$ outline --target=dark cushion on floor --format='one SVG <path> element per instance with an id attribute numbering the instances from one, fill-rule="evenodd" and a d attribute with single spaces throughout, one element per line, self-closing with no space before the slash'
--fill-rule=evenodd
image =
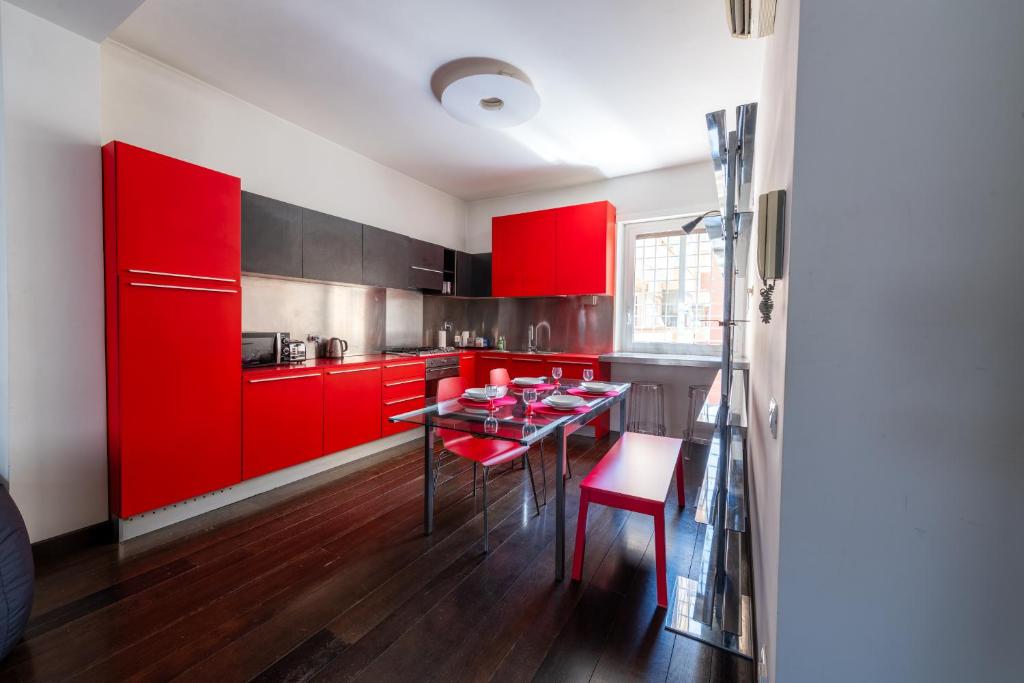
<path id="1" fill-rule="evenodd" d="M 21 638 L 30 614 L 33 597 L 34 579 L 34 569 L 30 543 L 24 521 L 18 509 L 5 488 L 0 485 L 0 661 L 4 658 Z"/>

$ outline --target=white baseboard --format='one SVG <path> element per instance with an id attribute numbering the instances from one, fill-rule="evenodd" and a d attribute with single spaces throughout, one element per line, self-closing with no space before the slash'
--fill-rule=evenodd
<path id="1" fill-rule="evenodd" d="M 125 519 L 116 520 L 119 541 L 126 541 L 279 487 L 376 454 L 388 449 L 423 437 L 423 428 L 408 431 L 309 461 L 228 487 Z"/>

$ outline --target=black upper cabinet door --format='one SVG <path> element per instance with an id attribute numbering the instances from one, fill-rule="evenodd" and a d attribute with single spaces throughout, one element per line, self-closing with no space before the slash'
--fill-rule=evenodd
<path id="1" fill-rule="evenodd" d="M 367 225 L 363 225 L 362 261 L 363 270 L 362 283 L 366 285 L 406 289 L 410 287 L 409 278 L 410 267 L 409 252 L 409 237 Z"/>
<path id="2" fill-rule="evenodd" d="M 300 207 L 266 197 L 242 191 L 241 212 L 241 232 L 242 270 L 248 272 L 296 277 L 302 277 L 302 228 Z"/>
<path id="3" fill-rule="evenodd" d="M 438 271 L 442 271 L 444 267 L 444 247 L 421 240 L 410 238 L 410 265 L 422 269 Z"/>
<path id="4" fill-rule="evenodd" d="M 471 288 L 473 293 L 472 296 L 483 297 L 487 297 L 491 296 L 492 275 L 492 253 L 481 253 L 472 255 L 473 264 L 472 269 Z"/>
<path id="5" fill-rule="evenodd" d="M 302 276 L 306 278 L 336 282 L 358 284 L 363 282 L 363 226 L 352 221 L 308 209 L 302 208 Z"/>
<path id="6" fill-rule="evenodd" d="M 458 296 L 470 297 L 475 296 L 473 288 L 473 255 L 463 252 L 456 252 L 455 293 Z"/>
<path id="7" fill-rule="evenodd" d="M 409 238 L 410 263 L 409 284 L 410 288 L 441 292 L 443 279 L 444 257 L 444 247 L 420 240 Z"/>

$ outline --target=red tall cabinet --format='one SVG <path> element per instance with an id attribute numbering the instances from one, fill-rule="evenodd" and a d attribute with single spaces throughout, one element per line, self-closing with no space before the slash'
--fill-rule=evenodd
<path id="1" fill-rule="evenodd" d="M 108 440 L 111 512 L 123 519 L 241 481 L 241 410 L 239 337 L 241 326 L 240 263 L 240 179 L 116 141 L 103 147 Z"/>

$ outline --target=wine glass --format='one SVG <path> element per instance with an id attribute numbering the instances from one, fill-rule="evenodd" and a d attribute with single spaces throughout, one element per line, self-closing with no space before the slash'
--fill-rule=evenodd
<path id="1" fill-rule="evenodd" d="M 498 421 L 493 415 L 489 415 L 484 422 L 484 432 L 488 434 L 496 434 L 498 430 Z"/>
<path id="2" fill-rule="evenodd" d="M 523 390 L 523 398 L 526 405 L 526 414 L 528 417 L 533 415 L 534 411 L 533 407 L 533 403 L 537 401 L 538 393 L 535 388 L 527 388 Z"/>
<path id="3" fill-rule="evenodd" d="M 583 370 L 583 382 L 591 382 L 594 377 L 594 373 L 592 369 L 588 368 Z"/>
<path id="4" fill-rule="evenodd" d="M 485 395 L 488 400 L 488 407 L 490 411 L 493 411 L 495 408 L 494 402 L 498 395 L 498 386 L 493 384 L 485 384 Z"/>
<path id="5" fill-rule="evenodd" d="M 559 381 L 562 376 L 562 367 L 552 367 L 551 371 L 551 375 L 555 382 L 556 388 L 560 383 Z"/>

